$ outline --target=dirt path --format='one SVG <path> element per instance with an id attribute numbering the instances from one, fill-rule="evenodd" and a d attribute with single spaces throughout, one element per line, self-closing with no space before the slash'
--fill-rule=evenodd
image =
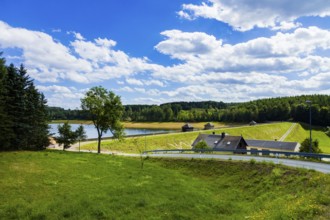
<path id="1" fill-rule="evenodd" d="M 280 141 L 284 141 L 286 138 L 292 131 L 297 124 L 298 123 L 293 123 L 289 129 L 287 131 L 279 140 Z"/>

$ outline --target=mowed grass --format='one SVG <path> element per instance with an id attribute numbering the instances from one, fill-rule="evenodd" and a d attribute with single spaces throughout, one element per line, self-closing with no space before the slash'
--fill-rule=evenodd
<path id="1" fill-rule="evenodd" d="M 329 219 L 330 213 L 330 176 L 316 172 L 299 169 L 293 169 L 281 166 L 264 163 L 205 160 L 146 159 L 143 170 L 139 158 L 125 158 L 116 156 L 54 151 L 44 151 L 42 152 L 20 152 L 0 153 L 0 219 Z"/>
<path id="2" fill-rule="evenodd" d="M 232 127 L 228 127 L 220 129 L 211 130 L 205 131 L 204 130 L 193 132 L 183 132 L 149 136 L 143 137 L 126 138 L 122 141 L 114 140 L 102 140 L 101 149 L 104 150 L 125 152 L 132 153 L 137 153 L 145 150 L 166 149 L 190 149 L 192 143 L 200 133 L 207 133 L 211 134 L 213 131 L 217 134 L 221 134 L 223 132 L 233 135 L 239 136 L 242 135 L 246 139 L 257 139 L 272 140 L 279 139 L 290 127 L 292 123 L 283 122 L 285 123 L 281 123 L 263 124 L 254 126 Z M 86 144 L 82 145 L 81 148 L 87 150 L 97 150 L 97 142 L 93 142 Z"/>
<path id="3" fill-rule="evenodd" d="M 324 132 L 324 128 L 320 127 L 312 127 L 312 140 L 317 139 L 319 142 L 319 146 L 323 153 L 330 153 L 330 137 L 325 134 Z M 309 125 L 305 124 L 297 124 L 295 128 L 293 129 L 291 133 L 285 140 L 286 141 L 293 141 L 301 143 L 305 139 L 310 137 L 310 134 Z"/>

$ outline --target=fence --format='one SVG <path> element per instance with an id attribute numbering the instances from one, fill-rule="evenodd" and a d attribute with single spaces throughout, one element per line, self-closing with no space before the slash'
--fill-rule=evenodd
<path id="1" fill-rule="evenodd" d="M 239 149 L 234 150 L 218 149 L 171 149 L 167 150 L 156 150 L 144 151 L 143 154 L 154 153 L 218 153 L 220 152 L 238 154 L 246 154 L 250 153 L 250 155 L 268 156 L 281 157 L 285 156 L 286 157 L 295 156 L 302 157 L 315 158 L 317 159 L 330 158 L 330 154 L 318 154 L 314 153 L 296 152 L 279 151 L 263 150 L 259 150 L 253 149 L 249 150 Z"/>

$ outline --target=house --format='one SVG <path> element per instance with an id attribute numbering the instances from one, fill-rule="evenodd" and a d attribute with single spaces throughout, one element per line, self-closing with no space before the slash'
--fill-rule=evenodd
<path id="1" fill-rule="evenodd" d="M 300 144 L 296 142 L 286 142 L 278 141 L 260 140 L 246 140 L 247 143 L 249 147 L 253 147 L 258 149 L 261 150 L 281 151 L 285 151 L 298 152 L 300 147 Z"/>
<path id="2" fill-rule="evenodd" d="M 192 131 L 194 130 L 194 127 L 188 123 L 186 123 L 186 124 L 182 126 L 182 130 L 183 132 Z"/>
<path id="3" fill-rule="evenodd" d="M 225 135 L 225 133 L 220 134 L 222 135 L 210 134 L 199 134 L 199 135 L 195 140 L 192 145 L 193 149 L 199 142 L 204 140 L 210 148 L 215 149 L 232 150 L 243 149 L 247 150 L 247 144 L 243 137 L 241 136 L 233 136 Z"/>
<path id="4" fill-rule="evenodd" d="M 256 125 L 258 123 L 252 120 L 249 124 L 251 126 Z"/>
<path id="5" fill-rule="evenodd" d="M 208 122 L 208 123 L 204 125 L 204 130 L 207 130 L 214 129 L 214 125 L 212 123 Z"/>

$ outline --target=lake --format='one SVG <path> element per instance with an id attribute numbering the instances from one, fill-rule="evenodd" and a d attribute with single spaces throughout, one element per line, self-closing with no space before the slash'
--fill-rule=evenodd
<path id="1" fill-rule="evenodd" d="M 134 129 L 128 128 L 130 129 L 124 129 L 125 135 L 126 136 L 138 135 L 151 134 L 164 133 L 168 133 L 173 132 L 173 130 L 155 129 Z M 88 125 L 84 124 L 83 126 L 86 133 L 88 139 L 93 138 L 97 138 L 97 131 L 94 125 Z M 57 130 L 57 128 L 59 124 L 49 124 L 50 128 L 49 131 L 54 135 L 52 136 L 56 136 L 58 135 Z M 70 124 L 71 126 L 71 130 L 76 130 L 79 126 L 81 124 Z M 110 131 L 108 131 L 105 135 L 104 133 L 102 137 L 112 137 L 112 135 Z"/>

